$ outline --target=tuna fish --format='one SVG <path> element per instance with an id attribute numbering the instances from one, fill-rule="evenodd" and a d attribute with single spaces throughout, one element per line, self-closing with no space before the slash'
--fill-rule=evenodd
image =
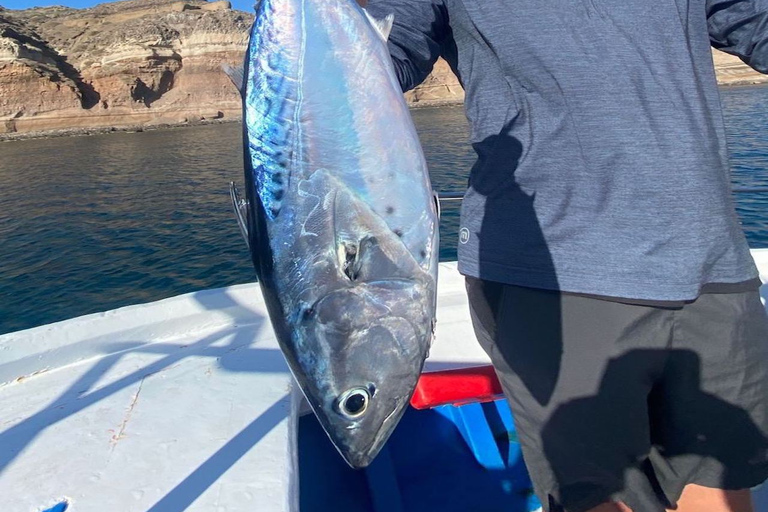
<path id="1" fill-rule="evenodd" d="M 262 0 L 258 5 L 243 69 L 236 83 L 242 79 L 246 201 L 240 199 L 233 184 L 233 196 L 276 336 L 291 370 L 323 428 L 346 461 L 354 468 L 365 467 L 375 457 L 406 410 L 425 360 L 434 331 L 438 250 L 438 215 L 421 146 L 396 77 L 385 41 L 393 19 L 374 20 L 353 0 Z"/>

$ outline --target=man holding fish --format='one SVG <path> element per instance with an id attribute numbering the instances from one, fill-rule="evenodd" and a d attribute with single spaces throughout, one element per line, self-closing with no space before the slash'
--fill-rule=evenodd
<path id="1" fill-rule="evenodd" d="M 477 159 L 462 206 L 458 267 L 465 276 L 476 335 L 493 360 L 513 410 L 530 473 L 545 511 L 750 512 L 750 489 L 768 479 L 768 322 L 758 292 L 760 281 L 732 203 L 724 126 L 710 46 L 737 55 L 759 72 L 768 72 L 768 0 L 536 0 L 368 0 L 367 13 L 378 19 L 395 14 L 388 44 L 400 86 L 407 91 L 425 80 L 439 56 L 448 62 L 466 90 L 465 106 Z"/>

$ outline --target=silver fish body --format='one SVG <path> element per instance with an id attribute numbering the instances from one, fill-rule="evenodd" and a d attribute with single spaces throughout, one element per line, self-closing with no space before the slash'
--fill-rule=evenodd
<path id="1" fill-rule="evenodd" d="M 253 26 L 243 72 L 245 179 L 248 203 L 246 231 L 252 256 L 273 327 L 287 362 L 310 405 L 335 446 L 352 467 L 364 467 L 375 457 L 406 409 L 426 357 L 434 330 L 438 252 L 438 217 L 422 150 L 394 71 L 381 28 L 352 0 L 261 0 Z"/>

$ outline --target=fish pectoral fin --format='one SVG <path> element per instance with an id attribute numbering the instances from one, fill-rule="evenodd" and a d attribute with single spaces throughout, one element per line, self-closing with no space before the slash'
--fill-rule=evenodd
<path id="1" fill-rule="evenodd" d="M 422 272 L 421 268 L 401 239 L 369 205 L 343 186 L 338 186 L 335 191 L 333 203 L 334 228 L 340 273 L 353 281 L 365 282 L 391 278 L 409 278 Z"/>
<path id="2" fill-rule="evenodd" d="M 387 41 L 391 32 L 393 26 L 394 20 L 394 14 L 390 14 L 385 17 L 381 19 L 374 18 L 373 16 L 369 14 L 367 10 L 364 10 L 365 13 L 370 22 L 385 42 Z"/>
<path id="3" fill-rule="evenodd" d="M 230 197 L 240 231 L 247 245 L 250 250 L 249 235 L 249 231 L 247 223 L 248 201 L 241 198 L 238 189 L 234 182 L 230 182 Z"/>
<path id="4" fill-rule="evenodd" d="M 241 66 L 234 67 L 226 63 L 222 64 L 223 72 L 225 72 L 232 82 L 236 87 L 242 96 L 244 93 L 244 68 Z"/>

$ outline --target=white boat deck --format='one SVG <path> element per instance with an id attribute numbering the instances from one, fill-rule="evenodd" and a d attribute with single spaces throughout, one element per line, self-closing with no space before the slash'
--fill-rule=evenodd
<path id="1" fill-rule="evenodd" d="M 67 501 L 69 512 L 118 512 L 233 511 L 282 512 L 299 510 L 293 422 L 301 403 L 268 322 L 260 291 L 254 283 L 223 289 L 198 292 L 144 305 L 133 306 L 0 336 L 0 510 L 4 512 L 41 512 Z M 474 340 L 468 313 L 464 285 L 454 263 L 440 265 L 437 339 L 428 362 L 428 370 L 489 363 L 485 354 Z M 768 282 L 768 251 L 758 250 L 753 254 Z M 758 495 L 758 512 L 768 512 L 768 498 Z"/>
<path id="2" fill-rule="evenodd" d="M 281 512 L 298 509 L 294 485 L 291 430 L 292 380 L 268 322 L 258 285 L 250 284 L 223 289 L 197 292 L 156 302 L 73 319 L 0 337 L 0 511 L 37 512 L 69 499 L 71 512 L 137 511 L 168 512 L 185 510 Z M 484 353 L 475 342 L 469 321 L 463 284 L 453 263 L 441 265 L 438 339 L 429 364 L 433 369 L 488 362 Z"/>

